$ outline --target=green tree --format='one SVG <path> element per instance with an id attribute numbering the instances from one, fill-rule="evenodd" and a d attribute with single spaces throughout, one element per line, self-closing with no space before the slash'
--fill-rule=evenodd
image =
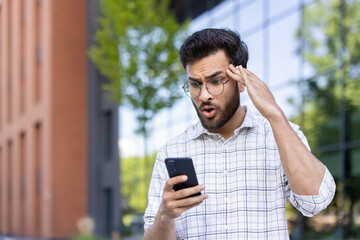
<path id="1" fill-rule="evenodd" d="M 170 11 L 169 0 L 134 0 L 130 1 L 120 0 L 100 0 L 100 15 L 98 19 L 98 29 L 95 36 L 95 44 L 90 50 L 90 55 L 100 71 L 110 81 L 103 87 L 110 91 L 112 99 L 121 104 L 129 107 L 134 110 L 138 124 L 137 133 L 142 135 L 144 139 L 144 156 L 148 155 L 147 139 L 151 131 L 150 122 L 157 113 L 163 109 L 170 107 L 182 96 L 180 90 L 180 82 L 184 80 L 184 72 L 178 58 L 178 50 L 187 33 L 186 29 L 189 23 L 179 24 L 176 20 L 174 14 Z"/>
<path id="2" fill-rule="evenodd" d="M 100 73 L 107 77 L 108 83 L 104 85 L 104 89 L 108 90 L 112 99 L 121 105 L 127 106 L 135 112 L 138 125 L 136 132 L 144 137 L 144 160 L 137 158 L 131 159 L 138 167 L 131 169 L 130 174 L 136 176 L 134 184 L 139 183 L 141 176 L 143 185 L 133 186 L 127 179 L 124 188 L 125 194 L 128 194 L 128 186 L 132 186 L 132 193 L 128 195 L 131 209 L 135 211 L 144 211 L 146 200 L 147 186 L 151 172 L 151 159 L 147 159 L 148 155 L 147 141 L 151 128 L 150 123 L 154 116 L 163 109 L 170 107 L 181 97 L 180 84 L 185 78 L 183 69 L 178 57 L 178 50 L 187 33 L 188 22 L 179 24 L 170 9 L 170 0 L 100 0 L 100 4 L 97 31 L 95 35 L 95 44 L 91 48 L 89 53 L 91 58 L 99 69 Z M 121 174 L 126 177 L 129 169 L 124 166 L 126 170 L 122 170 Z M 136 198 L 141 200 L 138 205 L 134 204 Z M 137 195 L 132 194 L 138 188 Z M 129 159 L 125 159 L 127 165 Z"/>
<path id="3" fill-rule="evenodd" d="M 109 83 L 104 86 L 110 92 L 113 99 L 120 104 L 127 105 L 135 111 L 138 123 L 137 133 L 147 136 L 150 130 L 148 123 L 163 108 L 170 107 L 181 97 L 179 83 L 184 72 L 178 58 L 178 51 L 181 42 L 186 34 L 187 23 L 179 24 L 170 10 L 169 0 L 134 0 L 130 1 L 120 0 L 100 0 L 100 15 L 98 19 L 98 27 L 95 37 L 95 44 L 90 50 L 90 56 L 97 66 L 101 73 L 109 79 Z"/>
<path id="4" fill-rule="evenodd" d="M 306 79 L 304 91 L 303 114 L 294 119 L 302 123 L 304 131 L 312 147 L 317 155 L 329 168 L 334 174 L 336 178 L 339 177 L 339 151 L 322 151 L 324 146 L 336 148 L 339 141 L 339 130 L 340 122 L 339 115 L 341 99 L 343 98 L 345 103 L 346 129 L 346 141 L 360 140 L 360 128 L 356 127 L 360 124 L 360 25 L 360 0 L 333 0 L 331 1 L 319 1 L 304 8 L 303 22 L 297 34 L 301 46 L 299 53 L 303 55 L 305 62 L 311 66 L 314 73 L 313 77 Z M 346 233 L 348 237 L 360 236 L 358 230 L 352 231 L 351 226 L 354 222 L 352 216 L 354 205 L 360 198 L 360 191 L 356 186 L 360 184 L 360 173 L 355 166 L 354 157 L 360 151 L 352 150 L 347 152 L 346 158 L 346 178 L 347 206 L 346 213 L 352 222 L 348 227 Z M 332 201 L 335 205 L 339 201 Z"/>
<path id="5" fill-rule="evenodd" d="M 150 176 L 145 173 L 147 171 L 151 171 L 151 169 L 145 169 L 138 166 L 153 166 L 156 158 L 157 153 L 154 153 L 153 155 L 145 157 L 131 157 L 121 160 L 121 170 L 122 174 L 120 175 L 122 186 L 121 190 L 122 192 L 122 196 L 125 201 L 126 209 L 125 213 L 140 213 L 144 212 L 147 205 L 147 199 L 143 192 L 147 193 L 150 181 Z M 146 180 L 142 177 L 146 175 Z"/>
<path id="6" fill-rule="evenodd" d="M 343 78 L 346 84 L 345 93 L 347 110 L 352 111 L 360 108 L 360 71 L 359 67 L 360 53 L 360 17 L 359 13 L 360 7 L 360 1 L 346 1 L 345 8 L 346 13 L 344 19 L 340 15 L 340 6 L 341 0 L 334 0 L 332 1 L 321 1 L 305 8 L 304 15 L 303 28 L 298 31 L 299 40 L 304 42 L 301 54 L 303 54 L 305 61 L 310 64 L 314 71 L 314 76 L 308 79 L 305 93 L 306 127 L 312 129 L 309 132 L 312 145 L 317 146 L 334 143 L 338 143 L 338 125 L 339 104 L 341 96 L 341 82 Z M 319 134 L 324 132 L 323 129 L 315 129 L 314 125 L 325 128 L 329 134 Z M 308 118 L 310 113 L 313 115 L 319 115 L 320 119 Z M 341 55 L 344 50 L 344 57 L 342 62 Z M 357 131 L 356 137 L 360 136 Z M 340 26 L 344 27 L 343 31 Z"/>

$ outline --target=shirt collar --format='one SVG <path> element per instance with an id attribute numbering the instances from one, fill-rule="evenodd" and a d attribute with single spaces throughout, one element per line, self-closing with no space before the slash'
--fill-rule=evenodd
<path id="1" fill-rule="evenodd" d="M 233 134 L 238 135 L 242 129 L 256 127 L 259 123 L 259 118 L 253 113 L 250 110 L 247 106 L 242 106 L 246 113 L 243 121 L 240 127 L 235 130 Z M 203 134 L 211 136 L 218 136 L 219 134 L 210 132 L 202 126 L 201 122 L 199 120 L 194 126 L 193 130 L 189 136 L 191 140 L 193 140 L 198 138 Z"/>

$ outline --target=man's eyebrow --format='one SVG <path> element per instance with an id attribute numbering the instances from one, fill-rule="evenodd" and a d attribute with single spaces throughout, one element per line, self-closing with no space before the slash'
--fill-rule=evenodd
<path id="1" fill-rule="evenodd" d="M 201 80 L 198 78 L 188 77 L 189 80 L 196 82 L 200 82 Z"/>
<path id="2" fill-rule="evenodd" d="M 205 79 L 210 79 L 215 77 L 225 72 L 222 71 L 217 71 L 208 76 L 205 76 Z M 202 80 L 198 78 L 188 77 L 189 80 L 194 81 L 200 81 Z"/>
<path id="3" fill-rule="evenodd" d="M 218 75 L 223 73 L 223 71 L 216 71 L 216 72 L 210 75 L 205 77 L 205 79 L 210 79 L 216 77 Z"/>

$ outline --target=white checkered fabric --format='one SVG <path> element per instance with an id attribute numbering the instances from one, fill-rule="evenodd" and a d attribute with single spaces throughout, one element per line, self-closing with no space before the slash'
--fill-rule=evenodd
<path id="1" fill-rule="evenodd" d="M 285 203 L 288 199 L 304 216 L 312 216 L 326 208 L 333 198 L 335 191 L 335 184 L 333 178 L 327 169 L 317 196 L 301 196 L 292 192 L 283 171 L 277 146 L 269 122 L 261 116 L 253 115 L 245 106 L 246 115 L 242 124 L 229 139 L 225 140 L 218 134 L 210 133 L 202 127 L 200 122 L 189 127 L 185 132 L 168 142 L 159 152 L 155 163 L 148 196 L 149 203 L 144 216 L 145 224 L 145 230 L 153 223 L 162 199 L 162 194 L 165 183 L 169 177 L 164 163 L 165 157 L 192 157 L 199 182 L 207 187 L 204 192 L 210 196 L 200 205 L 185 212 L 175 220 L 176 235 L 178 239 L 289 239 L 285 210 Z M 296 125 L 291 123 L 294 130 L 309 149 L 308 141 Z"/>

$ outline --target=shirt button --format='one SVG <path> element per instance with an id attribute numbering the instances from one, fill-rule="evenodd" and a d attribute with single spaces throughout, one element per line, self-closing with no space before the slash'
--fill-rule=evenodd
<path id="1" fill-rule="evenodd" d="M 229 199 L 227 198 L 225 198 L 223 199 L 225 203 L 228 202 Z"/>
<path id="2" fill-rule="evenodd" d="M 229 172 L 227 170 L 223 170 L 223 174 L 227 174 Z"/>
<path id="3" fill-rule="evenodd" d="M 229 226 L 228 225 L 224 225 L 224 230 L 228 230 L 229 228 Z"/>

